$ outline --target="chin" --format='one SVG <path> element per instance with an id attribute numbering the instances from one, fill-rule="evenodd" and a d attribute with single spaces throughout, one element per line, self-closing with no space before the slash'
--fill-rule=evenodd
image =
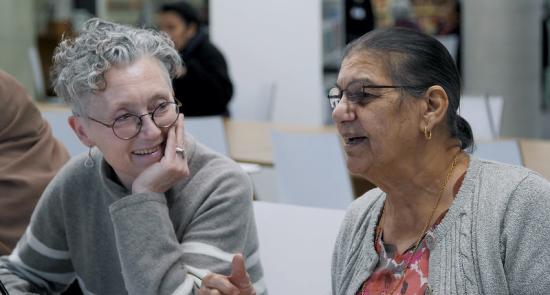
<path id="1" fill-rule="evenodd" d="M 347 168 L 350 174 L 363 178 L 366 178 L 366 171 L 368 170 L 369 164 L 364 161 L 361 160 L 356 158 L 347 158 Z"/>

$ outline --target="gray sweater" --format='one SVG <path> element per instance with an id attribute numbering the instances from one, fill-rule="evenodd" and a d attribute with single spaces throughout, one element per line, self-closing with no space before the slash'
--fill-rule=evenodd
<path id="1" fill-rule="evenodd" d="M 426 243 L 430 246 L 429 274 L 429 283 L 435 294 L 550 294 L 550 183 L 537 174 L 524 168 L 472 158 L 459 193 L 442 221 L 435 230 L 433 238 Z M 353 203 L 344 220 L 334 250 L 332 269 L 332 288 L 335 295 L 354 295 L 362 284 L 371 274 L 378 262 L 378 256 L 374 248 L 374 232 L 385 197 L 382 191 L 376 189 L 368 192 Z"/>
<path id="2" fill-rule="evenodd" d="M 202 278 L 209 272 L 230 274 L 232 255 L 239 252 L 244 254 L 248 271 L 259 295 L 265 293 L 262 269 L 259 259 L 258 242 L 251 200 L 252 192 L 248 177 L 234 162 L 211 151 L 187 136 L 186 148 L 190 175 L 165 193 L 148 193 L 132 194 L 114 180 L 114 171 L 103 159 L 100 151 L 95 151 L 95 168 L 84 168 L 85 155 L 79 156 L 67 164 L 48 186 L 35 210 L 29 227 L 10 256 L 0 258 L 0 277 L 12 295 L 30 292 L 44 294 L 56 293 L 64 289 L 76 278 L 84 294 L 195 294 Z"/>

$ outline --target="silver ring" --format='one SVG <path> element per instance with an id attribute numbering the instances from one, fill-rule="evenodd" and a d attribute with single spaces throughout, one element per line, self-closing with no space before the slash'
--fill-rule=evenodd
<path id="1" fill-rule="evenodd" d="M 181 155 L 182 158 L 185 159 L 185 149 L 182 147 L 176 147 L 175 150 L 176 153 Z"/>

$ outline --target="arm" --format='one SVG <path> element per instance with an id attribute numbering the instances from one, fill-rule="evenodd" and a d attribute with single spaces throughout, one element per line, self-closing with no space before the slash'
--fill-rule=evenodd
<path id="1" fill-rule="evenodd" d="M 531 173 L 517 187 L 508 202 L 501 237 L 502 252 L 504 259 L 504 268 L 509 288 L 511 294 L 544 294 L 550 290 L 550 277 L 547 272 L 550 268 L 550 214 L 550 183 L 541 177 Z"/>
<path id="2" fill-rule="evenodd" d="M 182 294 L 191 294 L 194 286 L 198 286 L 202 278 L 211 272 L 229 274 L 234 253 L 243 253 L 247 258 L 247 268 L 254 282 L 261 280 L 261 267 L 257 258 L 257 243 L 251 205 L 251 192 L 248 181 L 233 173 L 225 173 L 220 176 L 209 176 L 218 186 L 213 190 L 197 212 L 181 237 L 175 230 L 171 218 L 179 218 L 177 209 L 169 209 L 164 195 L 151 193 L 137 194 L 123 199 L 113 204 L 110 208 L 123 275 L 127 290 L 132 294 L 170 294 L 177 290 L 182 291 Z M 178 198 L 193 198 L 193 195 L 179 195 Z"/>
<path id="3" fill-rule="evenodd" d="M 63 212 L 62 206 L 54 185 L 50 185 L 45 191 L 31 217 L 31 223 L 10 256 L 4 256 L 0 258 L 0 278 L 11 295 L 34 293 L 41 294 L 61 292 L 74 280 L 75 276 L 65 236 Z"/>

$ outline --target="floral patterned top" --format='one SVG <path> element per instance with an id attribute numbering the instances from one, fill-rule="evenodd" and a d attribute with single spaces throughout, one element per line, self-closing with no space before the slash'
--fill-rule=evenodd
<path id="1" fill-rule="evenodd" d="M 376 268 L 368 279 L 364 283 L 356 295 L 388 295 L 393 290 L 394 294 L 406 295 L 421 294 L 432 294 L 428 282 L 430 249 L 431 249 L 430 241 L 433 241 L 433 232 L 448 211 L 444 211 L 438 218 L 435 223 L 425 234 L 416 252 L 414 244 L 401 254 L 397 253 L 396 247 L 390 244 L 386 245 L 383 241 L 383 233 L 375 242 L 375 249 L 379 256 L 379 261 Z M 465 172 L 458 180 L 453 188 L 453 194 L 456 196 L 464 178 Z M 405 273 L 405 278 L 402 280 L 403 269 L 410 262 L 408 269 Z M 402 284 L 397 287 L 396 284 Z"/>

